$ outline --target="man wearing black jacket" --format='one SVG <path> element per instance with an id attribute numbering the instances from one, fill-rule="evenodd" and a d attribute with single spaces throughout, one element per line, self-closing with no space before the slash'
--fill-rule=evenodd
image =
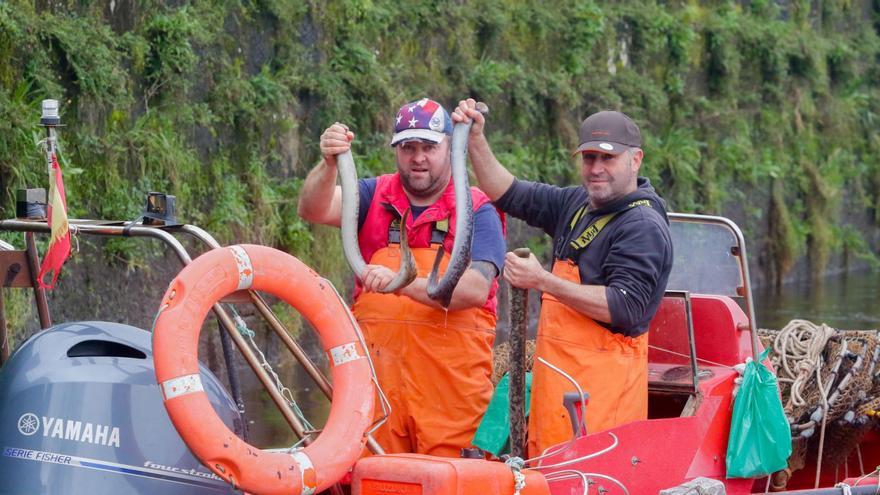
<path id="1" fill-rule="evenodd" d="M 647 328 L 663 297 L 672 262 L 672 246 L 664 202 L 645 178 L 638 176 L 644 154 L 638 126 L 624 113 L 609 111 L 593 114 L 581 124 L 579 146 L 574 152 L 581 155 L 582 186 L 560 187 L 518 180 L 494 157 L 483 132 L 485 118 L 476 111 L 474 99 L 462 100 L 453 115 L 454 122 L 474 121 L 469 138 L 469 155 L 480 186 L 501 210 L 545 231 L 554 240 L 553 270 L 545 270 L 533 255 L 526 259 L 507 253 L 503 277 L 515 287 L 539 290 L 543 293 L 536 354 L 573 377 L 590 396 L 586 420 L 592 433 L 647 417 Z M 567 440 L 572 436 L 571 422 L 562 402 L 564 393 L 575 389 L 563 376 L 538 363 L 534 368 L 529 437 L 529 456 L 538 455 L 549 447 Z"/>

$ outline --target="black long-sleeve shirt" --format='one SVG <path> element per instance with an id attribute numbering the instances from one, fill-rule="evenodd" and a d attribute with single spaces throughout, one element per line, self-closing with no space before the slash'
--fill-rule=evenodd
<path id="1" fill-rule="evenodd" d="M 578 265 L 582 285 L 604 285 L 612 322 L 607 326 L 613 332 L 633 337 L 645 332 L 662 299 L 672 265 L 673 253 L 664 201 L 656 193 L 647 178 L 639 177 L 637 190 L 612 204 L 596 210 L 589 209 L 588 192 L 580 186 L 562 188 L 545 184 L 516 180 L 496 203 L 497 207 L 509 214 L 545 231 L 554 240 L 554 260 L 570 259 Z M 575 249 L 569 243 L 599 218 L 613 212 L 619 212 L 584 249 Z M 572 229 L 570 225 L 575 215 L 584 206 L 585 212 Z"/>

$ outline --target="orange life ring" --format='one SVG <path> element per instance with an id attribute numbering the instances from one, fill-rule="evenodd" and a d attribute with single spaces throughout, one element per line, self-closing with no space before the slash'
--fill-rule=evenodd
<path id="1" fill-rule="evenodd" d="M 347 309 L 326 281 L 297 259 L 280 251 L 259 245 L 240 245 L 210 250 L 184 268 L 168 287 L 154 325 L 153 346 L 156 377 L 163 394 L 165 407 L 178 433 L 197 457 L 216 474 L 235 486 L 253 493 L 307 495 L 324 490 L 340 479 L 361 455 L 365 442 L 365 433 L 372 421 L 374 396 L 371 369 L 357 331 Z M 290 454 L 263 451 L 239 439 L 216 415 L 201 385 L 197 354 L 199 333 L 205 316 L 214 304 L 228 294 L 248 288 L 276 295 L 298 310 L 317 330 L 323 347 L 329 358 L 333 388 L 331 410 L 325 426 L 315 441 L 303 449 Z"/>

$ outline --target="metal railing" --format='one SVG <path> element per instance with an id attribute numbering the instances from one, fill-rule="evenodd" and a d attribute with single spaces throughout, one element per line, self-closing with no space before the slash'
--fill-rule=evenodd
<path id="1" fill-rule="evenodd" d="M 733 236 L 737 244 L 731 254 L 738 259 L 742 282 L 742 296 L 744 300 L 745 310 L 749 323 L 749 329 L 753 359 L 757 359 L 759 353 L 756 321 L 754 313 L 754 306 L 750 280 L 749 270 L 745 240 L 741 230 L 733 221 L 724 217 L 692 214 L 674 213 L 669 213 L 667 217 L 672 221 L 691 223 L 720 225 L 728 229 Z"/>
<path id="2" fill-rule="evenodd" d="M 210 249 L 222 247 L 214 237 L 199 227 L 191 225 L 172 226 L 168 227 L 143 225 L 132 222 L 113 222 L 77 219 L 70 219 L 69 224 L 72 235 L 143 237 L 159 240 L 172 250 L 184 267 L 193 260 L 186 249 L 172 233 L 179 232 L 198 240 Z M 307 444 L 312 441 L 304 425 L 290 408 L 268 373 L 261 365 L 259 359 L 238 330 L 232 318 L 219 302 L 213 305 L 212 309 L 226 333 L 242 354 L 245 360 L 266 390 L 288 424 L 297 436 Z M 329 381 L 311 360 L 290 334 L 262 297 L 254 291 L 248 291 L 249 298 L 269 326 L 303 367 L 328 399 L 332 399 L 332 388 Z M 11 219 L 0 221 L 0 231 L 27 232 L 28 255 L 34 275 L 38 270 L 36 266 L 37 257 L 33 233 L 50 233 L 51 229 L 46 221 Z M 51 325 L 44 292 L 35 288 L 42 329 Z M 374 453 L 380 454 L 384 451 L 373 438 L 368 437 L 367 447 Z"/>

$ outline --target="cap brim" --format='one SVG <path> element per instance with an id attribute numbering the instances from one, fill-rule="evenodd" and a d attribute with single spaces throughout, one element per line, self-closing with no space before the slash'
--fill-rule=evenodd
<path id="1" fill-rule="evenodd" d="M 614 155 L 618 155 L 626 151 L 629 147 L 629 146 L 617 143 L 606 141 L 589 141 L 591 142 L 582 143 L 572 154 L 572 155 L 585 152 L 596 152 Z"/>
<path id="2" fill-rule="evenodd" d="M 394 134 L 391 141 L 390 145 L 394 146 L 402 142 L 412 140 L 420 140 L 438 144 L 442 142 L 446 135 L 441 132 L 434 131 L 427 129 L 408 129 Z"/>

